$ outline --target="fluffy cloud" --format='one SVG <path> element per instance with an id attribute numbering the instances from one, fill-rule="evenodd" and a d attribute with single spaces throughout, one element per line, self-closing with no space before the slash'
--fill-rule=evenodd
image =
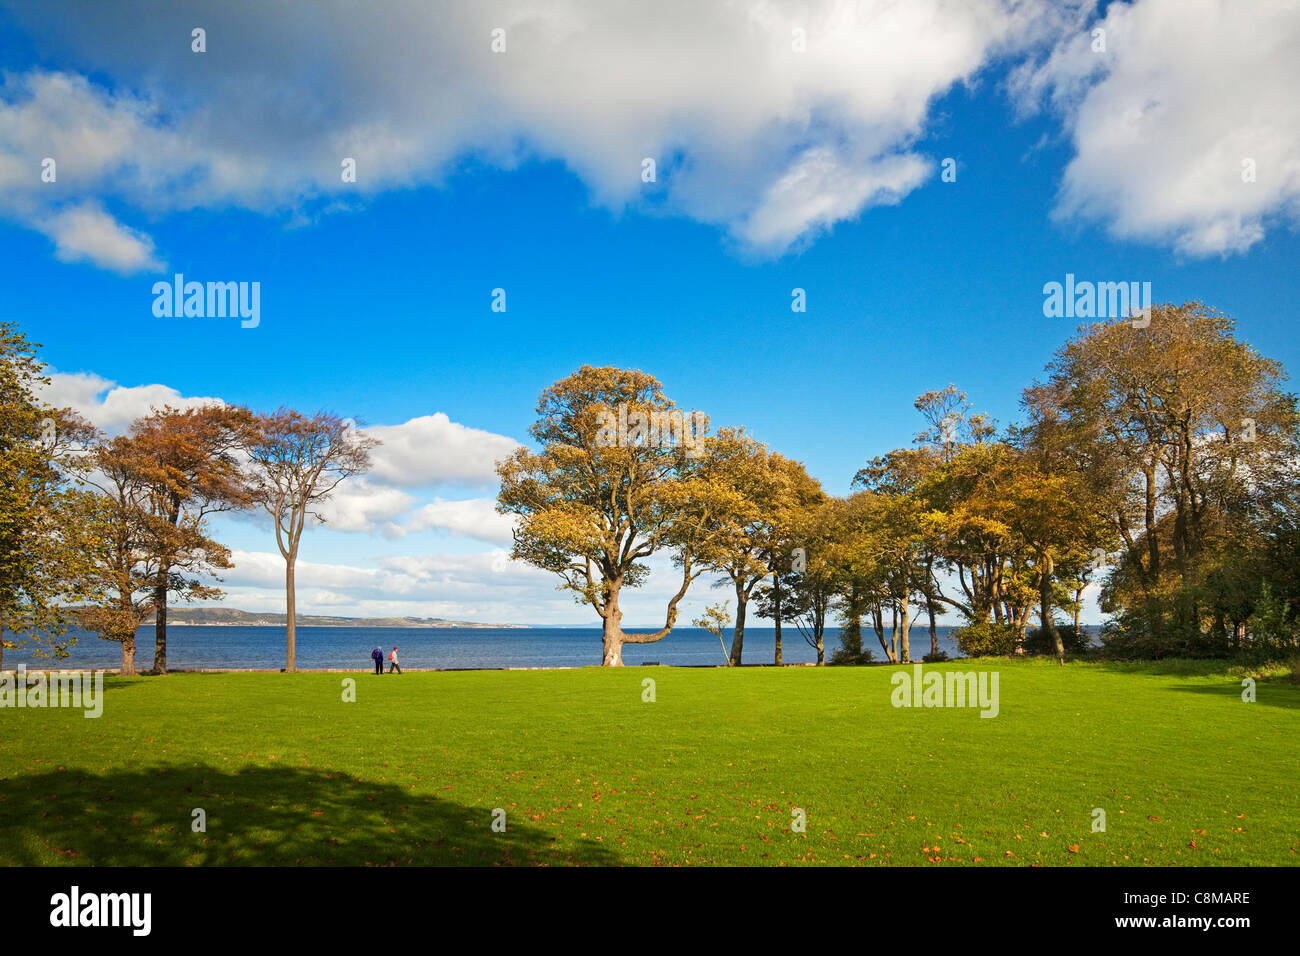
<path id="1" fill-rule="evenodd" d="M 154 255 L 153 241 L 146 236 L 122 225 L 95 203 L 89 202 L 61 210 L 37 224 L 37 228 L 55 242 L 55 257 L 66 262 L 88 262 L 125 275 L 146 270 L 160 270 L 164 266 Z"/>
<path id="2" fill-rule="evenodd" d="M 932 162 L 913 150 L 935 99 L 999 56 L 1055 36 L 1077 5 L 1020 0 L 912 0 L 908 3 L 813 0 L 714 2 L 695 0 L 555 0 L 534 4 L 393 1 L 382 12 L 339 0 L 312 5 L 198 3 L 181 9 L 127 0 L 60 18 L 22 7 L 14 15 L 70 65 L 60 72 L 34 70 L 7 80 L 0 96 L 0 210 L 31 224 L 73 215 L 46 206 L 107 193 L 156 212 L 234 205 L 266 212 L 291 211 L 441 179 L 467 156 L 506 167 L 532 157 L 561 160 L 588 184 L 594 200 L 612 208 L 634 205 L 717 224 L 747 248 L 773 255 L 876 204 L 896 202 L 924 181 Z M 81 254 L 116 269 L 154 261 L 145 238 L 101 221 L 96 242 L 83 235 Z M 38 181 L 39 161 L 51 154 L 68 173 L 53 192 Z M 189 33 L 196 23 L 207 30 L 207 53 L 191 53 Z M 340 183 L 340 161 L 356 159 L 357 184 Z M 645 157 L 659 163 L 655 183 L 641 181 Z M 505 52 L 491 52 L 492 30 L 505 30 Z"/>
<path id="3" fill-rule="evenodd" d="M 556 603 L 552 577 L 539 570 L 507 560 L 501 551 L 481 554 L 442 554 L 398 556 L 383 559 L 374 567 L 300 561 L 295 568 L 301 613 L 364 615 L 452 616 L 472 620 L 523 624 L 521 609 L 554 605 L 557 612 L 567 612 L 567 620 L 574 620 L 571 602 L 566 598 Z M 236 566 L 224 575 L 222 586 L 227 593 L 226 605 L 255 610 L 283 610 L 284 562 L 279 553 L 239 551 L 231 553 Z"/>
<path id="4" fill-rule="evenodd" d="M 1134 4 L 1112 3 L 1093 29 L 1104 30 L 1105 51 L 1094 50 L 1093 30 L 1080 31 L 1056 47 L 1047 59 L 1020 68 L 1011 83 L 1026 110 L 1045 102 L 1064 117 L 1076 153 L 1066 169 L 1057 205 L 1060 217 L 1103 222 L 1115 237 L 1170 244 L 1189 257 L 1241 253 L 1262 239 L 1270 220 L 1300 223 L 1300 59 L 1300 5 L 1269 0 L 1244 4 L 1230 0 L 1140 0 Z M 1254 161 L 1255 182 L 1243 182 L 1243 163 Z"/>
<path id="5" fill-rule="evenodd" d="M 211 397 L 186 397 L 173 388 L 159 384 L 126 387 L 91 373 L 69 373 L 51 372 L 49 384 L 41 392 L 41 399 L 55 408 L 70 407 L 94 425 L 111 433 L 123 431 L 136 419 L 164 406 L 170 406 L 181 410 L 213 404 L 224 404 L 220 399 Z"/>
<path id="6" fill-rule="evenodd" d="M 575 603 L 570 593 L 556 591 L 557 576 L 508 559 L 503 549 L 481 554 L 434 554 L 393 556 L 381 559 L 376 567 L 301 561 L 296 568 L 298 611 L 304 614 L 318 613 L 351 616 L 437 616 L 491 623 L 600 626 L 591 608 Z M 278 553 L 235 550 L 232 554 L 235 566 L 223 575 L 224 605 L 254 611 L 284 612 L 284 562 Z M 667 559 L 653 558 L 649 563 L 653 571 L 645 587 L 624 592 L 623 603 L 628 627 L 661 627 L 667 602 L 680 583 L 680 576 Z M 697 580 L 682 607 L 681 626 L 688 626 L 690 618 L 716 599 L 707 580 Z"/>
<path id="7" fill-rule="evenodd" d="M 482 498 L 447 502 L 438 498 L 418 509 L 410 522 L 403 530 L 407 532 L 435 529 L 495 544 L 510 545 L 513 540 L 514 519 L 511 515 L 498 514 L 495 510 L 495 499 Z"/>
<path id="8" fill-rule="evenodd" d="M 368 475 L 352 478 L 340 484 L 317 509 L 327 527 L 340 531 L 369 531 L 389 525 L 399 516 L 408 512 L 417 501 L 411 494 L 372 481 Z"/>
<path id="9" fill-rule="evenodd" d="M 394 485 L 406 487 L 453 483 L 487 488 L 496 484 L 495 463 L 518 448 L 520 443 L 506 437 L 452 422 L 446 414 L 441 412 L 415 418 L 401 425 L 366 427 L 365 432 L 383 443 L 372 455 L 372 474 Z"/>

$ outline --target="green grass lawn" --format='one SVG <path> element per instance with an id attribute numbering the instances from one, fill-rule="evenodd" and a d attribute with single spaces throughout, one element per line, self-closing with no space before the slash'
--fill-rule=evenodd
<path id="1" fill-rule="evenodd" d="M 107 680 L 103 717 L 89 720 L 72 710 L 0 710 L 0 862 L 7 864 L 498 864 L 1291 865 L 1300 862 L 1300 685 L 1260 681 L 1256 703 L 1241 701 L 1241 680 L 1215 665 L 1113 665 L 982 659 L 934 668 L 999 671 L 1000 714 L 987 720 L 975 709 L 892 708 L 890 668 L 688 669 L 640 667 L 559 671 L 356 674 L 356 703 L 342 701 L 343 674 L 187 674 Z M 207 811 L 207 833 L 191 831 L 193 808 Z M 1106 832 L 1092 832 L 1094 807 L 1106 811 Z M 492 831 L 493 808 L 505 809 L 507 830 Z M 643 703 L 643 679 L 655 679 L 656 701 Z M 794 808 L 806 814 L 806 832 L 791 832 Z"/>

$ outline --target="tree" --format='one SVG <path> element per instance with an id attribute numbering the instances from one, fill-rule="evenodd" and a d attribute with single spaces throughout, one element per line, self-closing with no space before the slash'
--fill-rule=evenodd
<path id="1" fill-rule="evenodd" d="M 874 459 L 854 477 L 854 485 L 868 490 L 868 496 L 857 500 L 859 517 L 865 521 L 863 544 L 875 551 L 873 573 L 884 574 L 875 598 L 878 635 L 890 661 L 910 661 L 910 629 L 912 622 L 912 598 L 934 595 L 933 560 L 925 500 L 917 491 L 925 477 L 934 469 L 933 455 L 925 449 L 900 449 Z M 882 601 L 889 606 L 893 623 L 890 647 L 884 644 L 879 608 Z"/>
<path id="2" fill-rule="evenodd" d="M 971 625 L 1006 625 L 1023 641 L 1029 615 L 1037 599 L 1036 578 L 1025 542 L 1013 533 L 1005 493 L 1020 468 L 1020 453 L 1006 442 L 985 441 L 964 445 L 947 461 L 927 473 L 916 493 L 925 505 L 924 526 L 941 562 L 955 573 L 961 595 L 937 592 L 941 601 L 959 611 Z"/>
<path id="3" fill-rule="evenodd" d="M 1099 510 L 1093 507 L 1089 490 L 1080 480 L 1080 475 L 1063 467 L 1054 473 L 1045 472 L 1033 462 L 1025 460 L 1004 494 L 1010 531 L 1033 553 L 1038 586 L 1041 627 L 1051 641 L 1060 662 L 1064 663 L 1065 648 L 1053 618 L 1054 577 L 1058 569 L 1058 562 L 1079 561 L 1100 538 L 1102 525 Z"/>
<path id="4" fill-rule="evenodd" d="M 741 666 L 747 611 L 752 593 L 768 573 L 767 553 L 774 544 L 771 521 L 777 490 L 767 447 L 734 428 L 722 428 L 709 443 L 709 455 L 701 466 L 702 477 L 719 488 L 719 499 L 708 537 L 698 556 L 700 567 L 723 574 L 720 584 L 731 583 L 736 598 L 736 609 L 729 660 L 731 666 Z"/>
<path id="5" fill-rule="evenodd" d="M 308 516 L 320 523 L 326 522 L 318 509 L 345 479 L 366 472 L 370 463 L 369 453 L 380 442 L 359 432 L 350 422 L 323 411 L 309 416 L 283 407 L 272 414 L 257 416 L 246 450 L 251 462 L 252 496 L 273 519 L 277 544 L 286 564 L 286 672 L 296 672 L 296 611 L 295 568 Z"/>
<path id="6" fill-rule="evenodd" d="M 0 667 L 4 649 L 19 647 L 34 639 L 36 656 L 64 657 L 73 638 L 68 638 L 64 606 L 81 598 L 78 571 L 85 562 L 85 552 L 69 545 L 67 490 L 64 474 L 72 444 L 86 437 L 88 426 L 70 411 L 50 408 L 37 398 L 37 389 L 48 382 L 35 350 L 13 323 L 0 323 Z"/>
<path id="7" fill-rule="evenodd" d="M 929 427 L 916 435 L 913 443 L 920 447 L 908 457 L 909 487 L 915 488 L 938 469 L 950 466 L 957 455 L 974 446 L 981 446 L 992 438 L 996 431 L 996 423 L 985 414 L 972 414 L 966 394 L 951 383 L 942 389 L 924 393 L 915 400 L 914 405 Z M 938 576 L 941 569 L 962 571 L 961 566 L 945 559 L 943 548 L 946 540 L 942 522 L 936 522 L 936 513 L 922 516 L 924 574 L 919 586 L 926 603 L 932 656 L 938 654 L 936 618 L 942 605 L 956 606 L 944 598 Z M 943 508 L 943 504 L 925 500 L 924 506 Z"/>
<path id="8" fill-rule="evenodd" d="M 731 622 L 731 617 L 727 602 L 723 601 L 714 604 L 707 607 L 702 615 L 693 622 L 694 625 L 707 631 L 719 639 L 720 644 L 724 658 L 727 662 L 727 666 L 732 666 L 725 642 L 722 637 L 722 633 Z"/>
<path id="9" fill-rule="evenodd" d="M 809 547 L 816 548 L 819 543 L 802 537 L 809 514 L 825 501 L 826 497 L 818 481 L 810 476 L 801 463 L 773 453 L 770 464 L 778 479 L 779 494 L 773 502 L 770 519 L 773 543 L 766 551 L 768 578 L 758 592 L 758 615 L 774 621 L 774 665 L 780 667 L 783 663 L 783 622 L 790 617 L 788 577 L 805 573 Z M 819 649 L 819 663 L 824 651 Z"/>
<path id="10" fill-rule="evenodd" d="M 839 583 L 841 598 L 841 649 L 832 656 L 832 663 L 863 664 L 871 659 L 870 652 L 862 648 L 862 617 L 868 616 L 881 648 L 892 663 L 899 660 L 897 610 L 893 577 L 895 573 L 894 555 L 887 554 L 889 530 L 884 495 L 870 491 L 859 491 L 850 496 L 841 506 L 840 535 L 828 555 L 834 577 Z M 885 638 L 885 613 L 888 608 L 893 613 L 893 630 L 888 644 Z"/>
<path id="11" fill-rule="evenodd" d="M 67 536 L 88 559 L 89 565 L 82 573 L 94 598 L 79 614 L 85 628 L 122 645 L 122 673 L 135 673 L 135 637 L 141 623 L 174 593 L 186 600 L 219 598 L 221 591 L 203 580 L 231 566 L 228 548 L 208 536 L 203 508 L 169 510 L 168 492 L 181 487 L 179 474 L 168 466 L 167 447 L 183 443 L 186 438 L 161 434 L 167 414 L 154 414 L 135 423 L 127 434 L 108 439 L 97 435 L 77 464 L 78 488 L 66 502 L 78 528 Z M 184 492 L 191 500 L 202 493 L 193 486 Z"/>
<path id="12" fill-rule="evenodd" d="M 1051 423 L 1058 442 L 1105 500 L 1113 533 L 1122 542 L 1119 561 L 1102 592 L 1103 607 L 1119 614 L 1119 633 L 1153 653 L 1216 653 L 1228 646 L 1228 617 L 1249 614 L 1249 603 L 1225 590 L 1232 575 L 1214 572 L 1228 555 L 1252 551 L 1241 535 L 1248 528 L 1267 536 L 1266 519 L 1295 486 L 1297 419 L 1294 396 L 1281 392 L 1282 367 L 1235 338 L 1232 319 L 1197 302 L 1155 306 L 1145 329 L 1124 321 L 1088 325 L 1060 350 L 1048 368 L 1049 378 L 1026 391 L 1025 404 L 1039 421 Z M 1244 616 L 1231 624 L 1234 634 L 1243 634 L 1247 625 Z"/>
<path id="13" fill-rule="evenodd" d="M 798 511 L 821 496 L 820 486 L 806 472 L 802 465 L 774 452 L 736 428 L 722 428 L 708 444 L 708 452 L 699 469 L 699 477 L 713 487 L 716 505 L 698 557 L 701 564 L 724 575 L 735 591 L 737 606 L 730 661 L 733 666 L 741 666 L 747 606 L 761 585 L 789 562 L 790 538 Z M 779 582 L 774 582 L 772 616 L 776 624 L 775 662 L 780 665 L 782 656 Z"/>
<path id="14" fill-rule="evenodd" d="M 169 524 L 151 513 L 148 488 L 139 465 L 137 451 L 128 437 L 97 441 L 84 462 L 86 483 L 98 491 L 78 490 L 69 496 L 68 506 L 76 515 L 90 560 L 88 576 L 99 599 L 79 609 L 80 626 L 103 639 L 121 644 L 121 674 L 128 676 L 135 675 L 136 635 L 141 624 L 153 610 L 155 586 L 159 576 L 159 557 L 171 549 Z"/>
<path id="15" fill-rule="evenodd" d="M 777 585 L 765 589 L 760 593 L 757 612 L 761 617 L 775 619 L 780 615 L 793 622 L 806 643 L 816 652 L 818 665 L 825 664 L 825 634 L 828 618 L 837 606 L 841 582 L 836 572 L 835 549 L 844 534 L 843 524 L 845 503 L 842 499 L 824 498 L 799 510 L 793 517 L 790 541 L 798 543 L 800 561 L 791 560 L 782 564 Z"/>
<path id="16" fill-rule="evenodd" d="M 678 604 L 703 569 L 695 558 L 721 494 L 717 486 L 700 479 L 698 464 L 706 421 L 696 412 L 694 428 L 664 395 L 659 381 L 642 371 L 585 366 L 541 393 L 531 434 L 541 450 L 519 449 L 499 464 L 498 512 L 517 515 L 512 556 L 560 576 L 560 589 L 573 592 L 577 601 L 590 605 L 602 621 L 602 665 L 621 666 L 624 643 L 655 643 L 669 634 L 675 624 Z M 627 633 L 622 628 L 621 593 L 644 583 L 650 571 L 644 562 L 655 553 L 671 554 L 681 574 L 681 585 L 668 602 L 664 627 L 649 633 Z"/>
<path id="17" fill-rule="evenodd" d="M 239 451 L 253 438 L 253 415 L 245 409 L 211 405 L 182 412 L 166 406 L 135 422 L 129 432 L 141 478 L 148 489 L 151 513 L 169 523 L 174 533 L 159 539 L 175 550 L 157 556 L 158 581 L 154 589 L 155 637 L 154 674 L 166 674 L 168 593 L 193 593 L 192 579 L 179 572 L 211 571 L 231 567 L 226 549 L 195 548 L 194 535 L 205 536 L 202 529 L 209 514 L 250 506 L 254 493 L 240 467 Z"/>

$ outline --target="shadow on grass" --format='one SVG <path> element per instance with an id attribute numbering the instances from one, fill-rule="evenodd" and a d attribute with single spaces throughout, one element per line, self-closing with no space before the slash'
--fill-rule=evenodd
<path id="1" fill-rule="evenodd" d="M 1300 696 L 1294 685 L 1279 680 L 1257 681 L 1255 691 L 1256 699 L 1252 706 L 1259 705 L 1279 707 L 1290 709 L 1300 709 Z M 1222 686 L 1211 684 L 1191 684 L 1174 687 L 1176 691 L 1213 696 L 1244 703 L 1241 698 L 1243 687 L 1239 678 L 1235 683 L 1227 682 Z"/>
<path id="2" fill-rule="evenodd" d="M 414 794 L 398 785 L 360 780 L 347 774 L 304 768 L 248 768 L 234 773 L 203 765 L 183 768 L 161 767 L 94 774 L 79 770 L 17 776 L 0 783 L 0 863 L 7 865 L 71 864 L 136 866 L 231 865 L 619 865 L 622 861 L 599 842 L 583 839 L 558 849 L 553 833 L 508 819 L 505 833 L 491 831 L 491 808 L 471 808 L 434 796 Z M 206 810 L 206 832 L 192 832 L 193 809 Z"/>
<path id="3" fill-rule="evenodd" d="M 1171 658 L 1162 660 L 1142 661 L 1091 661 L 1092 666 L 1114 673 L 1199 678 L 1195 683 L 1180 684 L 1172 688 L 1177 691 L 1241 701 L 1244 673 L 1237 673 L 1242 666 L 1231 661 Z M 1300 709 L 1300 696 L 1295 685 L 1280 677 L 1258 680 L 1256 684 L 1256 703 L 1290 709 Z"/>
<path id="4" fill-rule="evenodd" d="M 1159 676 L 1193 676 L 1198 677 L 1217 676 L 1232 681 L 1232 669 L 1237 666 L 1233 661 L 1221 659 L 1171 658 L 1143 660 L 1122 660 L 1102 658 L 1077 658 L 1081 662 L 1105 671 L 1117 673 L 1147 674 Z"/>

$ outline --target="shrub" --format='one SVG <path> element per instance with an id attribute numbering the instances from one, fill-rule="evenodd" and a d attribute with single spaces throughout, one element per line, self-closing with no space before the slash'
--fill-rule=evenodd
<path id="1" fill-rule="evenodd" d="M 992 656 L 1007 656 L 1014 653 L 1017 641 L 1015 628 L 1008 624 L 993 622 L 977 622 L 956 629 L 951 635 L 964 655 L 969 657 Z"/>
<path id="2" fill-rule="evenodd" d="M 1245 663 L 1258 664 L 1295 661 L 1300 644 L 1298 637 L 1300 627 L 1292 614 L 1289 602 L 1277 598 L 1266 582 L 1262 587 L 1249 622 L 1246 643 L 1237 649 L 1237 658 Z"/>
<path id="3" fill-rule="evenodd" d="M 939 651 L 927 654 L 921 659 L 925 663 L 937 663 L 949 661 L 950 658 L 946 651 Z"/>
<path id="4" fill-rule="evenodd" d="M 857 649 L 849 649 L 842 646 L 834 651 L 829 660 L 830 665 L 860 665 L 873 663 L 873 656 L 870 649 L 859 645 Z"/>
<path id="5" fill-rule="evenodd" d="M 1103 631 L 1102 637 L 1104 657 L 1123 659 L 1154 659 L 1177 658 L 1200 659 L 1229 657 L 1231 650 L 1227 635 L 1207 629 L 1199 630 L 1191 626 L 1174 624 L 1136 615 L 1123 614 L 1118 621 L 1108 622 Z"/>
<path id="6" fill-rule="evenodd" d="M 1081 655 L 1089 649 L 1089 634 L 1080 628 L 1077 632 L 1073 625 L 1061 625 L 1057 624 L 1056 628 L 1061 638 L 1065 652 L 1072 655 Z M 1023 643 L 1026 653 L 1055 655 L 1055 647 L 1049 635 L 1041 628 L 1030 628 Z"/>
<path id="7" fill-rule="evenodd" d="M 832 665 L 860 665 L 870 663 L 873 661 L 871 650 L 863 645 L 860 620 L 853 616 L 848 616 L 840 633 L 840 647 L 833 652 L 828 663 Z"/>

